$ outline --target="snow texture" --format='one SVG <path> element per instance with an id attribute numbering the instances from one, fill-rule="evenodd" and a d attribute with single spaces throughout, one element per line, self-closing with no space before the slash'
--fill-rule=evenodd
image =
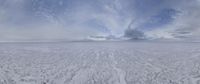
<path id="1" fill-rule="evenodd" d="M 0 43 L 0 84 L 200 84 L 200 47 L 199 43 L 189 43 L 167 42 L 163 43 L 159 42 L 75 42 L 67 43 Z"/>

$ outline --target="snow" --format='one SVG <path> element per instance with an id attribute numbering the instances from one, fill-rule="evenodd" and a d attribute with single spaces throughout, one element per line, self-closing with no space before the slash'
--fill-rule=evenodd
<path id="1" fill-rule="evenodd" d="M 199 43 L 167 42 L 70 42 L 66 43 L 0 43 L 0 84 L 200 84 L 200 47 Z"/>

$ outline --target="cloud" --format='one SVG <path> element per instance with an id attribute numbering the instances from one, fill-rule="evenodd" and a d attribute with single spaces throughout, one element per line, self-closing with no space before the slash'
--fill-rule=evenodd
<path id="1" fill-rule="evenodd" d="M 32 0 L 26 1 L 28 0 L 11 0 L 13 1 L 7 0 L 1 0 L 2 4 L 0 7 L 0 18 L 1 16 L 0 23 L 0 29 L 1 41 L 12 40 L 10 41 L 21 40 L 50 40 L 54 39 L 59 40 L 59 39 L 72 40 L 81 39 L 89 35 L 91 35 L 96 33 L 98 32 L 94 30 L 96 29 L 90 29 L 82 23 L 88 20 L 87 15 L 83 15 L 85 14 L 83 13 L 87 11 L 81 11 L 87 6 L 81 8 L 79 6 L 79 10 L 75 8 L 68 8 L 63 6 L 62 10 L 60 6 L 53 6 L 54 3 L 53 0 L 50 1 L 46 0 L 42 1 Z M 69 9 L 70 13 L 67 13 Z M 64 1 L 66 0 L 61 0 Z"/>
<path id="2" fill-rule="evenodd" d="M 199 20 L 200 10 L 199 12 L 200 7 L 199 2 L 198 0 L 192 0 L 188 2 L 187 0 L 142 0 L 135 0 L 135 6 L 136 8 L 134 17 L 133 21 L 130 25 L 134 28 L 144 31 L 147 36 L 147 37 L 154 38 L 182 38 L 186 39 L 197 38 L 199 35 L 200 37 L 199 31 L 200 33 L 199 25 L 200 21 Z"/>
<path id="3" fill-rule="evenodd" d="M 199 13 L 200 5 L 200 0 L 192 0 L 188 2 L 188 0 L 83 0 L 21 0 L 0 0 L 0 40 L 4 40 L 9 39 L 13 40 L 20 39 L 26 40 L 39 39 L 70 39 L 68 40 L 82 39 L 88 36 L 93 35 L 108 35 L 123 36 L 124 32 L 129 28 L 136 29 L 143 32 L 147 37 L 156 38 L 178 38 L 182 37 L 187 38 L 197 38 L 200 36 L 199 19 L 200 11 Z"/>
<path id="4" fill-rule="evenodd" d="M 118 36 L 122 35 L 127 25 L 130 20 L 130 18 L 126 16 L 128 14 L 123 13 L 124 9 L 123 9 L 119 0 L 88 0 L 84 1 L 80 0 L 57 0 L 59 1 L 51 0 L 16 0 L 12 1 L 8 0 L 2 0 L 2 5 L 0 6 L 1 12 L 0 17 L 5 17 L 0 19 L 1 24 L 0 25 L 0 30 L 2 30 L 1 35 L 1 40 L 8 39 L 28 39 L 26 40 L 35 39 L 68 39 L 72 40 L 77 39 L 82 39 L 88 36 L 93 35 L 105 34 L 107 35 L 112 34 Z M 3 33 L 5 32 L 10 32 L 8 33 Z"/>
<path id="5" fill-rule="evenodd" d="M 169 35 L 166 36 L 177 37 L 183 37 L 187 39 L 192 39 L 190 38 L 198 39 L 200 38 L 196 38 L 200 36 L 199 31 L 200 33 L 199 29 L 200 31 L 199 25 L 200 27 L 199 23 L 200 23 L 199 19 L 200 19 L 198 16 L 200 15 L 200 7 L 199 3 L 195 0 L 193 0 L 189 2 L 186 1 L 177 6 L 174 7 L 181 12 L 180 13 L 180 14 L 176 16 L 175 17 L 174 21 L 170 24 L 166 25 L 163 30 L 161 29 L 160 28 L 160 32 L 164 32 Z M 155 34 L 157 34 L 156 32 Z"/>

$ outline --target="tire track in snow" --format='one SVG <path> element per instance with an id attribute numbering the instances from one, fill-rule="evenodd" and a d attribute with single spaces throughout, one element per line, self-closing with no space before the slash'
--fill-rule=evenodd
<path id="1" fill-rule="evenodd" d="M 108 56 L 111 61 L 112 65 L 111 63 L 112 68 L 116 71 L 119 78 L 119 84 L 127 84 L 126 81 L 125 76 L 126 78 L 126 72 L 121 69 L 117 67 L 118 62 L 116 60 L 114 56 L 114 52 L 115 51 L 111 52 L 112 53 L 108 55 L 110 56 Z"/>

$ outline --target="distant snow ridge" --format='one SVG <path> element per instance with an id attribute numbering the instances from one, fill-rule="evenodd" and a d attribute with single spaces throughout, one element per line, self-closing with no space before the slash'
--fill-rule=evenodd
<path id="1" fill-rule="evenodd" d="M 200 47 L 199 43 L 177 43 L 173 42 L 167 43 L 163 43 L 155 42 L 157 43 L 137 42 L 71 42 L 67 43 L 28 43 L 24 44 L 16 43 L 0 43 L 0 84 L 200 84 Z"/>

